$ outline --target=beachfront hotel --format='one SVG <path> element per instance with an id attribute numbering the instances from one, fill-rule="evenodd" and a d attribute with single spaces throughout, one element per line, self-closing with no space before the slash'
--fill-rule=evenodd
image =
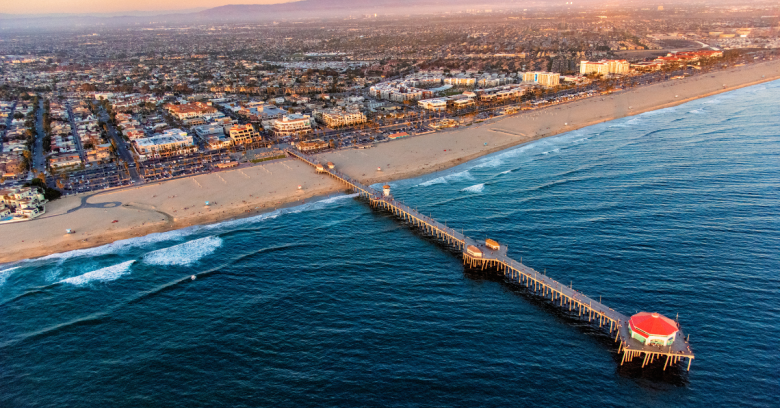
<path id="1" fill-rule="evenodd" d="M 280 119 L 274 121 L 272 127 L 274 135 L 278 137 L 295 136 L 302 136 L 312 132 L 312 124 L 310 116 L 298 114 L 292 114 L 290 115 L 285 115 Z"/>
<path id="2" fill-rule="evenodd" d="M 366 116 L 357 108 L 350 108 L 346 109 L 342 108 L 334 108 L 314 112 L 314 116 L 317 121 L 331 128 L 336 128 L 346 126 L 350 126 L 365 123 L 367 120 Z"/>
<path id="3" fill-rule="evenodd" d="M 141 161 L 150 158 L 156 158 L 165 157 L 176 154 L 183 154 L 195 151 L 197 148 L 193 143 L 193 138 L 185 132 L 179 129 L 171 129 L 162 134 L 146 138 L 137 139 L 132 143 Z"/>
<path id="4" fill-rule="evenodd" d="M 243 125 L 235 125 L 229 129 L 228 128 L 228 133 L 231 140 L 235 145 L 250 143 L 261 139 L 260 135 L 254 128 L 251 124 L 247 124 Z"/>
<path id="5" fill-rule="evenodd" d="M 418 105 L 423 109 L 433 111 L 442 111 L 446 110 L 447 106 L 447 98 L 433 98 L 431 99 L 426 99 L 418 101 Z"/>
<path id="6" fill-rule="evenodd" d="M 524 82 L 529 82 L 536 83 L 545 87 L 552 87 L 560 85 L 560 73 L 545 72 L 539 71 L 535 71 L 533 72 L 524 72 L 522 77 Z"/>
<path id="7" fill-rule="evenodd" d="M 624 74 L 629 72 L 630 65 L 628 61 L 624 60 L 602 60 L 598 61 L 580 61 L 580 74 L 585 75 L 592 73 L 605 75 L 616 74 Z"/>

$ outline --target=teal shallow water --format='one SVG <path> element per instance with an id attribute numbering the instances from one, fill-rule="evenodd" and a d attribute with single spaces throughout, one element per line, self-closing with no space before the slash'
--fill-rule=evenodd
<path id="1" fill-rule="evenodd" d="M 510 255 L 589 295 L 628 315 L 643 309 L 680 317 L 697 355 L 689 374 L 681 370 L 639 369 L 639 363 L 621 367 L 612 339 L 581 322 L 572 320 L 495 275 L 465 271 L 458 257 L 386 214 L 375 212 L 354 196 L 343 196 L 241 220 L 154 235 L 0 267 L 0 406 L 191 406 L 195 405 L 264 406 L 506 406 L 771 406 L 778 394 L 776 342 L 780 259 L 780 82 L 776 81 L 575 131 L 488 156 L 443 173 L 392 183 L 393 195 L 475 238 L 489 236 L 509 245 Z"/>

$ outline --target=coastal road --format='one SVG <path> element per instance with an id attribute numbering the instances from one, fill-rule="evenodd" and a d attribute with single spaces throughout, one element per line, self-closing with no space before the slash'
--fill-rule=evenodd
<path id="1" fill-rule="evenodd" d="M 135 166 L 135 162 L 131 152 L 130 152 L 124 139 L 118 135 L 114 126 L 110 121 L 111 119 L 105 110 L 101 106 L 99 109 L 99 115 L 102 121 L 106 123 L 107 130 L 110 138 L 114 140 L 119 158 L 125 162 L 128 166 L 128 170 L 131 178 L 136 184 L 144 182 L 140 176 Z"/>
<path id="2" fill-rule="evenodd" d="M 42 97 L 39 101 L 38 112 L 37 112 L 35 125 L 36 129 L 36 136 L 34 145 L 33 160 L 33 169 L 41 172 L 45 172 L 46 168 L 45 158 L 43 150 L 43 138 L 45 137 L 45 133 L 43 125 L 43 101 Z"/>
<path id="3" fill-rule="evenodd" d="M 73 137 L 81 159 L 83 163 L 86 163 L 86 157 L 80 137 L 78 133 L 71 106 L 69 101 L 66 106 Z"/>

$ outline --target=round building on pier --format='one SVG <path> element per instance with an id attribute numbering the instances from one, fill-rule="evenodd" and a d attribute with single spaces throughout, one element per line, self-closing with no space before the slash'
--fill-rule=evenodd
<path id="1" fill-rule="evenodd" d="M 672 344 L 675 340 L 676 335 L 679 329 L 675 321 L 657 313 L 640 312 L 632 316 L 629 321 L 629 329 L 631 337 L 647 345 L 657 345 L 668 346 Z"/>

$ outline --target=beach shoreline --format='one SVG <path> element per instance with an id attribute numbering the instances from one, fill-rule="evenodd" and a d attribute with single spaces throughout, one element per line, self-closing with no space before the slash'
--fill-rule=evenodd
<path id="1" fill-rule="evenodd" d="M 3 242 L 0 251 L 0 265 L 74 250 L 101 246 L 122 240 L 201 225 L 254 216 L 320 199 L 347 189 L 334 180 L 315 174 L 309 166 L 294 159 L 283 159 L 267 163 L 241 166 L 232 170 L 143 185 L 127 189 L 113 190 L 66 197 L 48 204 L 46 215 L 32 221 L 0 225 L 0 236 Z M 780 61 L 769 61 L 683 79 L 654 84 L 487 120 L 478 124 L 380 144 L 368 150 L 340 150 L 318 154 L 321 159 L 334 162 L 339 170 L 367 184 L 408 179 L 446 170 L 484 156 L 604 122 L 671 107 L 695 100 L 780 79 Z M 65 229 L 73 229 L 76 234 L 64 234 Z"/>

